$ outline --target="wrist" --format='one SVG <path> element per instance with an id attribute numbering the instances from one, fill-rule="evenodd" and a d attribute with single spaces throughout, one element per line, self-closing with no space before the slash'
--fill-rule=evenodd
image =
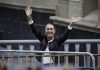
<path id="1" fill-rule="evenodd" d="M 72 26 L 70 25 L 68 25 L 68 29 L 71 30 L 72 30 Z"/>
<path id="2" fill-rule="evenodd" d="M 34 22 L 35 21 L 31 20 L 29 21 L 29 25 L 33 24 Z"/>

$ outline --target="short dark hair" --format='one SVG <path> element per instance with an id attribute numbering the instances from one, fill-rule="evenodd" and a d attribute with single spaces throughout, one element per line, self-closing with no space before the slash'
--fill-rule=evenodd
<path id="1" fill-rule="evenodd" d="M 49 22 L 50 23 L 45 24 L 48 25 L 50 24 L 51 26 L 52 24 L 55 30 L 55 25 L 54 24 Z"/>

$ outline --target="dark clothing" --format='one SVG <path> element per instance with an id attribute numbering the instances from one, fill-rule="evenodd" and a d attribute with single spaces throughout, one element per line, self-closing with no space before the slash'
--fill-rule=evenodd
<path id="1" fill-rule="evenodd" d="M 41 51 L 45 51 L 47 47 L 47 45 L 49 45 L 49 51 L 64 51 L 64 44 L 63 46 L 64 41 L 68 38 L 68 35 L 70 31 L 68 28 L 62 35 L 58 36 L 55 36 L 53 41 L 49 43 L 48 43 L 47 36 L 42 34 L 42 33 L 37 31 L 34 25 L 34 23 L 30 25 L 30 26 L 32 30 L 32 31 L 39 40 L 41 42 L 39 50 Z M 40 56 L 38 60 L 40 63 L 41 61 Z M 55 62 L 59 62 L 57 60 L 57 58 Z"/>

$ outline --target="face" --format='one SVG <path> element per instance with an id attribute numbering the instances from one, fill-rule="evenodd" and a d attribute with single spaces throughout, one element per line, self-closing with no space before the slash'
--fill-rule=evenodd
<path id="1" fill-rule="evenodd" d="M 55 33 L 55 30 L 54 25 L 50 24 L 47 24 L 45 29 L 45 33 L 47 36 L 48 37 L 53 37 Z"/>

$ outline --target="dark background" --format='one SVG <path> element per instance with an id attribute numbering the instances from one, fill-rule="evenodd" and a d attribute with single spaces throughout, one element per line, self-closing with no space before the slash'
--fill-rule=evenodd
<path id="1" fill-rule="evenodd" d="M 27 18 L 25 14 L 24 10 L 12 9 L 1 7 L 0 8 L 0 40 L 7 40 L 11 39 L 9 40 L 16 39 L 36 39 L 36 38 L 32 32 L 31 31 L 29 27 L 27 21 L 28 23 Z M 36 26 L 38 30 L 42 31 L 43 33 L 44 31 L 45 26 L 49 21 L 50 23 L 49 16 L 54 15 L 55 14 L 46 13 L 34 12 L 34 10 L 32 16 Z M 69 37 L 67 38 L 72 39 L 100 39 L 100 34 L 96 33 L 89 32 L 75 29 L 73 29 L 69 35 Z M 66 28 L 61 26 L 57 26 L 56 24 L 56 32 L 57 30 L 56 34 L 59 35 L 63 33 Z"/>

